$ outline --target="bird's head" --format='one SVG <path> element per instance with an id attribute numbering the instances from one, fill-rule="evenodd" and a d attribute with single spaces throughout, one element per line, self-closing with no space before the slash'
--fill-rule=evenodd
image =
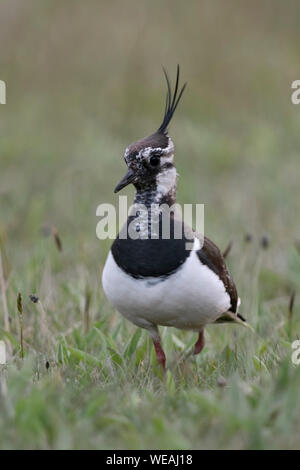
<path id="1" fill-rule="evenodd" d="M 133 184 L 138 189 L 146 189 L 156 187 L 174 174 L 176 178 L 176 170 L 173 163 L 174 157 L 174 144 L 168 134 L 168 125 L 171 120 L 185 88 L 185 83 L 178 93 L 179 77 L 179 66 L 177 66 L 177 73 L 174 93 L 172 94 L 169 78 L 165 70 L 164 71 L 167 84 L 167 92 L 165 110 L 163 120 L 157 131 L 151 135 L 135 142 L 126 148 L 124 158 L 128 168 L 127 172 L 123 179 L 119 182 L 115 189 L 115 193 L 119 191 L 129 184 Z"/>

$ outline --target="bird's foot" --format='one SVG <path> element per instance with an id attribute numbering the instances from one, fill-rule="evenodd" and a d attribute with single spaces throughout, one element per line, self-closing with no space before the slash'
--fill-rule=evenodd
<path id="1" fill-rule="evenodd" d="M 194 351 L 194 355 L 196 355 L 200 353 L 204 347 L 205 343 L 204 334 L 204 330 L 201 330 L 199 333 L 198 339 L 196 343 L 195 342 Z"/>
<path id="2" fill-rule="evenodd" d="M 155 348 L 156 356 L 158 362 L 162 367 L 164 372 L 166 369 L 166 357 L 161 345 L 159 341 L 155 340 L 153 340 L 154 348 Z"/>

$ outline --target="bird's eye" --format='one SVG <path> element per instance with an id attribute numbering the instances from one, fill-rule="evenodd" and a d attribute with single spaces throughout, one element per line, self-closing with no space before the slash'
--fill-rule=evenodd
<path id="1" fill-rule="evenodd" d="M 155 167 L 155 166 L 159 165 L 160 161 L 160 159 L 158 155 L 153 155 L 152 157 L 151 155 L 150 162 L 151 166 Z"/>

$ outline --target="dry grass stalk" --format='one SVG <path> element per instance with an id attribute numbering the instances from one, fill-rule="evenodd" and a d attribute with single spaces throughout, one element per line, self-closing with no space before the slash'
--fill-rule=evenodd
<path id="1" fill-rule="evenodd" d="M 226 258 L 230 252 L 232 248 L 233 243 L 234 242 L 230 241 L 225 249 L 223 253 L 223 257 Z"/>
<path id="2" fill-rule="evenodd" d="M 30 295 L 29 297 L 31 301 L 37 305 L 37 308 L 40 314 L 41 324 L 40 322 L 42 336 L 48 340 L 49 338 L 49 331 L 47 319 L 47 315 L 42 303 L 39 298 L 35 295 Z"/>
<path id="3" fill-rule="evenodd" d="M 52 235 L 53 235 L 56 246 L 59 252 L 62 252 L 62 243 L 61 238 L 60 238 L 56 228 L 54 227 L 52 227 Z"/>
<path id="4" fill-rule="evenodd" d="M 289 320 L 289 324 L 291 325 L 293 314 L 294 304 L 295 300 L 295 296 L 296 294 L 294 290 L 291 294 L 289 304 L 288 314 Z"/>
<path id="5" fill-rule="evenodd" d="M 84 330 L 86 334 L 88 333 L 90 326 L 90 311 L 89 313 L 90 308 L 91 296 L 91 292 L 87 286 L 85 294 L 84 318 Z"/>
<path id="6" fill-rule="evenodd" d="M 23 335 L 23 312 L 22 297 L 21 293 L 18 293 L 17 302 L 17 308 L 19 313 L 20 331 L 20 348 L 21 346 L 20 355 L 23 360 L 24 358 L 24 354 Z"/>
<path id="7" fill-rule="evenodd" d="M 9 314 L 7 305 L 6 288 L 6 283 L 5 281 L 3 267 L 1 249 L 0 252 L 0 286 L 2 302 L 4 314 L 4 326 L 5 330 L 9 332 L 10 330 Z"/>

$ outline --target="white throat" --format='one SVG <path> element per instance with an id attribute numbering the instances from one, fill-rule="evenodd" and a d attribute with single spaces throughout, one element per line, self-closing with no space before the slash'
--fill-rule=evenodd
<path id="1" fill-rule="evenodd" d="M 156 178 L 157 187 L 156 194 L 157 192 L 157 196 L 156 198 L 158 201 L 168 194 L 172 193 L 176 194 L 177 180 L 177 174 L 176 169 L 177 168 L 174 167 L 167 169 L 158 174 Z"/>

